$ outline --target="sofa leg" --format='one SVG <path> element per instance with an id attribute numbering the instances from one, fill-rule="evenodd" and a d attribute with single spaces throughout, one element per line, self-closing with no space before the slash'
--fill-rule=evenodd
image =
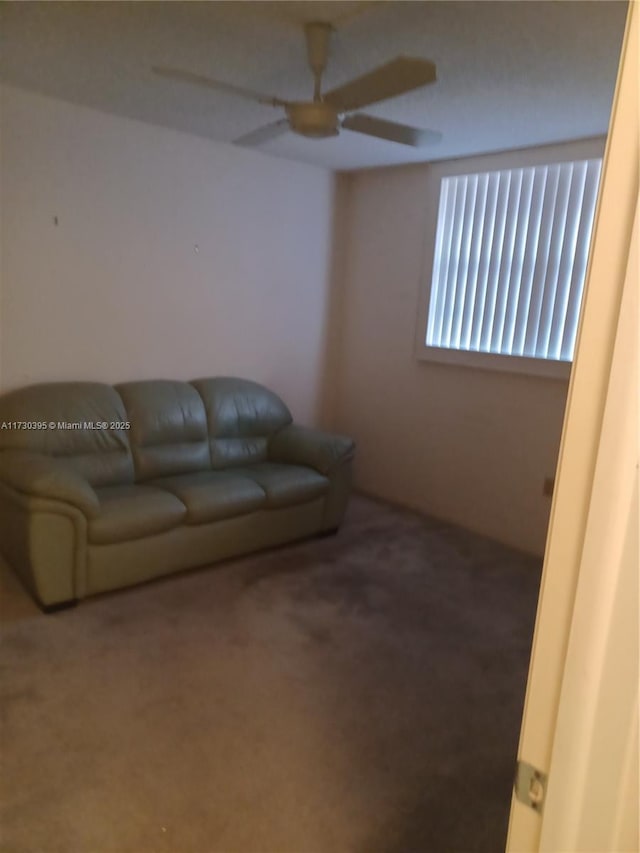
<path id="1" fill-rule="evenodd" d="M 47 615 L 66 610 L 76 607 L 78 603 L 78 599 L 71 599 L 69 600 L 48 605 L 40 604 L 41 610 Z"/>

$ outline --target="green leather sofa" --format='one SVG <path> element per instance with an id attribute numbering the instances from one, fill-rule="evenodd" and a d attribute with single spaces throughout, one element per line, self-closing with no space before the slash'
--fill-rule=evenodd
<path id="1" fill-rule="evenodd" d="M 337 529 L 346 510 L 354 445 L 350 439 L 295 425 L 283 400 L 261 385 L 236 378 L 212 378 L 186 382 L 159 380 L 132 382 L 114 386 L 87 382 L 39 384 L 12 391 L 0 397 L 0 550 L 44 609 L 57 609 L 90 595 L 142 582 L 155 577 Z"/>

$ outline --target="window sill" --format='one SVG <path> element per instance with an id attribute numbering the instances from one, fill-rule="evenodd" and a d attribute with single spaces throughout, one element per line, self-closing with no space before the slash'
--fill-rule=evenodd
<path id="1" fill-rule="evenodd" d="M 457 350 L 426 346 L 422 345 L 416 353 L 418 360 L 471 368 L 536 376 L 565 381 L 569 379 L 572 366 L 571 362 L 516 356 L 503 355 L 473 351 Z"/>

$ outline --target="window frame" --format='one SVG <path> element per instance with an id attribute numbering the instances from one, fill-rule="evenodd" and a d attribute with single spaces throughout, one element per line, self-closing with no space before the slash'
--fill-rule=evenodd
<path id="1" fill-rule="evenodd" d="M 573 362 L 523 356 L 481 352 L 430 346 L 425 343 L 426 339 L 431 293 L 441 182 L 443 178 L 502 170 L 524 168 L 603 157 L 607 137 L 599 136 L 570 143 L 539 146 L 456 160 L 442 161 L 428 164 L 429 175 L 423 234 L 424 238 L 414 348 L 414 355 L 419 362 L 545 377 L 549 379 L 568 381 Z M 585 283 L 586 287 L 591 259 L 590 246 Z M 593 227 L 595 231 L 598 207 L 596 202 L 596 217 Z"/>

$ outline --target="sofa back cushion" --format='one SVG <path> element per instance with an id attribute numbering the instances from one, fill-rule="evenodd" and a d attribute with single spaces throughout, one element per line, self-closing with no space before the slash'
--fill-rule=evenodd
<path id="1" fill-rule="evenodd" d="M 63 382 L 31 385 L 0 396 L 0 449 L 16 449 L 36 452 L 61 458 L 94 486 L 132 483 L 134 477 L 128 430 L 117 426 L 128 420 L 122 401 L 116 391 L 110 385 L 88 382 Z"/>
<path id="2" fill-rule="evenodd" d="M 175 474 L 187 473 L 210 468 L 210 462 L 205 407 L 197 391 L 188 383 L 166 380 L 150 380 L 126 383 L 116 386 L 122 398 L 131 425 L 130 440 L 137 480 L 147 480 Z"/>
<path id="3" fill-rule="evenodd" d="M 258 383 L 236 378 L 222 377 L 195 380 L 192 384 L 200 394 L 205 405 L 208 426 L 212 468 L 219 469 L 266 461 L 269 436 L 292 421 L 291 413 L 281 399 L 274 393 Z"/>

